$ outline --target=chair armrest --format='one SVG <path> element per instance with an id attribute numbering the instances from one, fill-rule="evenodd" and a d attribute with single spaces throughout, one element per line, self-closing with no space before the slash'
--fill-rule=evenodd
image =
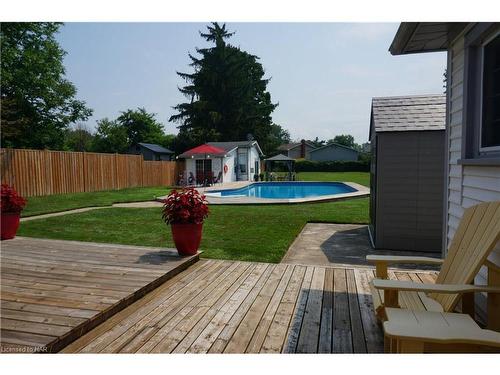
<path id="1" fill-rule="evenodd" d="M 475 292 L 500 293 L 500 287 L 460 284 L 426 284 L 407 281 L 373 279 L 373 286 L 377 289 L 395 291 L 411 291 L 429 293 L 460 294 Z"/>
<path id="2" fill-rule="evenodd" d="M 366 256 L 366 260 L 372 263 L 399 264 L 405 263 L 418 264 L 422 264 L 441 265 L 444 260 L 435 258 L 415 256 L 416 257 L 408 256 L 395 256 L 373 255 Z"/>

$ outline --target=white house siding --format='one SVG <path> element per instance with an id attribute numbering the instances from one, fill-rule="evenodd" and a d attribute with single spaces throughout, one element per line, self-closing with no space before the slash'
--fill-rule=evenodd
<path id="1" fill-rule="evenodd" d="M 188 179 L 191 172 L 195 177 L 196 175 L 196 160 L 198 159 L 187 158 L 185 161 L 185 169 L 186 179 Z M 221 159 L 219 158 L 212 158 L 212 170 L 214 174 L 216 178 L 221 170 Z M 226 181 L 226 176 L 230 175 L 230 171 L 228 168 L 228 173 L 223 177 L 224 181 L 225 183 Z M 234 166 L 233 169 L 234 171 Z"/>
<path id="2" fill-rule="evenodd" d="M 260 170 L 260 157 L 259 153 L 256 148 L 257 147 L 253 147 L 250 149 L 249 156 L 249 171 L 250 171 L 249 175 L 249 179 L 251 182 L 254 178 L 254 174 L 262 172 Z M 255 169 L 255 161 L 259 162 L 259 169 L 257 172 Z"/>
<path id="3" fill-rule="evenodd" d="M 478 166 L 463 166 L 458 164 L 458 160 L 462 158 L 462 119 L 465 95 L 463 90 L 464 80 L 464 39 L 463 35 L 455 40 L 449 51 L 449 60 L 450 64 L 448 68 L 451 72 L 449 85 L 448 140 L 447 197 L 446 225 L 445 230 L 446 240 L 445 249 L 447 249 L 454 235 L 465 209 L 480 202 L 500 200 L 500 167 Z M 500 266 L 500 244 L 496 245 L 494 252 L 490 255 L 489 260 Z M 487 277 L 487 270 L 484 266 L 474 282 L 485 285 Z M 484 316 L 485 306 L 485 298 L 477 298 L 479 315 Z"/>
<path id="4" fill-rule="evenodd" d="M 236 150 L 234 150 L 227 154 L 227 157 L 224 158 L 224 164 L 228 166 L 227 171 L 228 172 L 223 175 L 223 182 L 231 182 L 236 181 L 235 164 L 236 154 Z"/>
<path id="5" fill-rule="evenodd" d="M 195 161 L 195 159 L 191 159 L 189 158 L 185 160 L 185 175 L 186 183 L 188 180 L 191 172 L 194 175 L 192 176 L 196 176 Z"/>
<path id="6" fill-rule="evenodd" d="M 223 163 L 224 161 L 220 158 L 213 158 L 212 161 L 212 169 L 214 177 L 216 178 L 218 177 L 220 172 L 222 172 L 223 175 Z"/>
<path id="7" fill-rule="evenodd" d="M 237 181 L 237 175 L 235 169 L 237 158 L 237 149 L 234 149 L 226 154 L 221 165 L 221 158 L 211 158 L 212 162 L 212 170 L 215 177 L 218 177 L 220 171 L 223 171 L 223 166 L 227 165 L 227 173 L 223 173 L 223 182 L 230 182 Z M 260 167 L 260 155 L 256 146 L 249 148 L 247 161 L 248 181 L 253 181 L 254 175 L 255 161 L 259 161 L 259 169 Z M 196 159 L 190 158 L 185 159 L 185 168 L 186 178 L 189 178 L 190 173 L 196 176 Z"/>

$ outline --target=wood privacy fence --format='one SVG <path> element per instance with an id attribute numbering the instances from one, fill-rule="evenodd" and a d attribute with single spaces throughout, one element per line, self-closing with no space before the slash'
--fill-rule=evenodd
<path id="1" fill-rule="evenodd" d="M 175 185 L 178 174 L 178 169 L 176 161 L 144 161 L 142 155 L 131 155 L 40 150 L 12 149 L 0 149 L 1 165 L 1 182 L 13 185 L 22 196 L 35 196 L 81 192 L 88 192 L 146 186 L 168 186 Z"/>

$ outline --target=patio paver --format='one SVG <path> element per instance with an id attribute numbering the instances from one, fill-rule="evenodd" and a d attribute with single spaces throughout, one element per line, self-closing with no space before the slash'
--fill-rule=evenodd
<path id="1" fill-rule="evenodd" d="M 0 346 L 2 352 L 57 351 L 183 270 L 198 260 L 198 255 L 190 257 L 179 257 L 174 249 L 128 246 L 68 241 L 37 239 L 18 237 L 12 240 L 2 241 L 1 258 L 1 317 Z"/>

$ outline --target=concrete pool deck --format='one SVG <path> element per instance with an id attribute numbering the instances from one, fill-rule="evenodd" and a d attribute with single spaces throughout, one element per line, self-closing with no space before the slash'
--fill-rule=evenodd
<path id="1" fill-rule="evenodd" d="M 251 197 L 231 196 L 222 196 L 210 195 L 210 191 L 217 191 L 243 188 L 253 183 L 254 182 L 243 181 L 237 182 L 225 183 L 218 186 L 214 186 L 203 188 L 195 188 L 199 191 L 205 194 L 209 194 L 206 197 L 209 204 L 220 205 L 227 205 L 231 204 L 240 205 L 269 204 L 287 204 L 308 203 L 327 202 L 355 198 L 366 197 L 370 195 L 370 189 L 362 185 L 352 182 L 337 181 L 356 189 L 356 191 L 347 193 L 302 198 L 286 199 L 275 199 Z M 306 182 L 321 182 L 319 181 L 303 181 Z M 157 199 L 162 199 L 166 197 L 160 197 Z"/>

